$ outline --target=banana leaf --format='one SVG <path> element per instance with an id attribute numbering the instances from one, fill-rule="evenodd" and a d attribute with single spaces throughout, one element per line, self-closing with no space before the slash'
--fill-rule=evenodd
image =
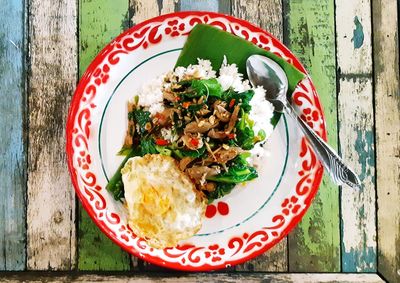
<path id="1" fill-rule="evenodd" d="M 248 57 L 254 54 L 262 55 L 270 58 L 279 64 L 285 72 L 288 78 L 288 96 L 291 95 L 299 81 L 303 79 L 305 75 L 290 63 L 270 52 L 263 49 L 244 39 L 206 24 L 197 24 L 190 33 L 177 61 L 176 66 L 181 66 L 186 67 L 191 64 L 197 64 L 197 58 L 209 59 L 214 69 L 219 69 L 222 63 L 224 55 L 226 56 L 229 64 L 235 63 L 237 65 L 239 72 L 243 74 L 247 79 L 246 66 L 246 61 Z M 270 122 L 275 126 L 278 122 L 280 117 L 280 113 L 275 113 Z"/>

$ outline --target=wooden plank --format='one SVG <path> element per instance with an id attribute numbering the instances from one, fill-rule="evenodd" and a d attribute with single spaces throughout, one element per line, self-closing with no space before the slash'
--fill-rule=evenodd
<path id="1" fill-rule="evenodd" d="M 129 10 L 131 14 L 131 26 L 139 23 L 150 18 L 158 16 L 162 14 L 171 13 L 175 11 L 176 5 L 175 0 L 129 0 Z M 134 256 L 131 256 L 132 269 L 137 270 L 158 271 L 165 270 L 165 268 L 150 264 Z"/>
<path id="2" fill-rule="evenodd" d="M 283 26 L 282 3 L 280 0 L 270 0 L 261 2 L 257 0 L 248 1 L 242 0 L 232 0 L 232 15 L 246 20 L 268 31 L 282 41 L 283 35 Z M 236 266 L 236 270 L 245 271 L 279 271 L 283 272 L 288 270 L 287 253 L 287 237 L 274 247 L 262 255 L 252 260 L 240 265 Z"/>
<path id="3" fill-rule="evenodd" d="M 369 0 L 358 0 L 352 1 L 336 0 L 336 22 L 338 86 L 339 140 L 342 157 L 359 174 L 363 188 L 359 191 L 343 185 L 341 195 L 342 271 L 347 272 L 371 272 L 376 271 L 376 228 L 375 205 L 375 161 L 373 103 L 371 23 L 371 4 Z"/>
<path id="4" fill-rule="evenodd" d="M 329 143 L 333 148 L 337 148 L 337 123 L 335 57 L 334 4 L 333 0 L 288 1 L 284 0 L 285 24 L 284 39 L 289 47 L 309 71 L 320 97 L 324 110 L 328 132 Z M 329 177 L 325 176 L 318 193 L 310 209 L 297 227 L 289 236 L 289 270 L 296 272 L 306 271 L 311 272 L 336 272 L 340 270 L 339 211 L 339 191 L 337 186 L 332 183 Z"/>
<path id="5" fill-rule="evenodd" d="M 145 283 L 156 282 L 173 283 L 218 282 L 246 282 L 250 283 L 261 282 L 287 283 L 296 282 L 312 282 L 331 283 L 346 282 L 378 283 L 385 282 L 376 274 L 347 274 L 317 273 L 319 274 L 305 273 L 301 274 L 297 273 L 276 274 L 256 273 L 235 273 L 231 274 L 215 273 L 182 274 L 172 273 L 164 273 L 158 274 L 150 273 L 132 276 L 126 273 L 110 274 L 96 274 L 52 273 L 32 273 L 22 272 L 11 274 L 0 274 L 0 278 L 1 282 L 7 283 L 24 281 L 31 282 L 126 282 Z"/>
<path id="6" fill-rule="evenodd" d="M 116 36 L 127 26 L 128 0 L 102 1 L 80 0 L 79 3 L 79 65 L 80 75 L 81 77 L 87 67 L 101 49 Z M 130 270 L 130 259 L 129 255 L 116 245 L 106 236 L 100 231 L 80 205 L 79 210 L 78 252 L 78 270 Z"/>
<path id="7" fill-rule="evenodd" d="M 129 0 L 129 5 L 133 15 L 131 19 L 132 24 L 134 25 L 139 23 L 150 18 L 158 16 L 162 14 L 170 13 L 175 11 L 175 4 L 174 0 Z"/>
<path id="8" fill-rule="evenodd" d="M 400 128 L 399 57 L 398 8 L 399 2 L 395 0 L 372 0 L 373 20 L 373 38 L 374 61 L 375 121 L 377 158 L 376 163 L 377 173 L 378 237 L 378 271 L 390 282 L 400 282 L 400 175 Z"/>
<path id="9" fill-rule="evenodd" d="M 185 11 L 209 11 L 222 13 L 229 14 L 231 13 L 231 5 L 230 0 L 205 0 L 201 1 L 187 0 L 180 0 L 177 4 L 179 8 L 176 10 Z"/>
<path id="10" fill-rule="evenodd" d="M 249 1 L 241 0 L 232 0 L 232 15 L 236 17 L 244 19 L 264 29 L 282 41 L 283 39 L 283 9 L 281 0 L 275 0 L 259 1 L 253 0 Z"/>
<path id="11" fill-rule="evenodd" d="M 1 182 L 0 191 L 0 270 L 24 270 L 26 261 L 25 248 L 26 243 L 25 210 L 26 178 L 26 139 L 24 133 L 25 118 L 23 112 L 26 106 L 25 91 L 25 77 L 24 54 L 25 48 L 24 35 L 25 31 L 24 16 L 24 1 L 20 0 L 2 2 L 0 13 L 0 62 L 0 150 L 1 154 L 0 165 L 0 178 Z"/>
<path id="12" fill-rule="evenodd" d="M 29 59 L 30 73 L 28 89 L 29 93 L 29 120 L 28 189 L 27 222 L 27 242 L 28 269 L 42 270 L 51 269 L 60 270 L 71 269 L 75 263 L 76 244 L 75 229 L 75 196 L 71 183 L 66 163 L 65 144 L 65 125 L 70 99 L 75 87 L 77 78 L 77 41 L 76 37 L 77 25 L 77 7 L 73 1 L 28 0 L 29 28 Z"/>

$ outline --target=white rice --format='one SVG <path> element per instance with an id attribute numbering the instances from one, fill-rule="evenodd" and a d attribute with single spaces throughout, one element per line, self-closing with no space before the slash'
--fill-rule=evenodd
<path id="1" fill-rule="evenodd" d="M 260 86 L 259 87 L 253 88 L 254 92 L 254 96 L 250 102 L 252 108 L 249 114 L 250 119 L 254 121 L 253 131 L 256 135 L 262 129 L 265 133 L 267 138 L 271 135 L 273 131 L 273 127 L 271 123 L 271 119 L 273 115 L 274 108 L 272 104 L 265 99 L 265 89 Z M 265 142 L 261 142 L 256 144 L 252 150 L 250 150 L 251 155 L 251 159 L 248 160 L 250 164 L 256 165 L 260 165 L 261 158 L 267 153 L 268 155 L 268 150 L 265 145 Z"/>
<path id="2" fill-rule="evenodd" d="M 138 105 L 143 107 L 147 107 L 152 116 L 158 112 L 162 112 L 164 110 L 163 101 L 162 85 L 165 74 L 152 80 L 147 84 L 143 86 L 137 91 L 136 91 L 134 95 L 139 97 Z"/>
<path id="3" fill-rule="evenodd" d="M 237 92 L 242 92 L 246 91 L 250 89 L 250 86 L 248 80 L 243 80 L 243 74 L 239 73 L 238 69 L 236 64 L 229 64 L 228 65 L 226 56 L 225 55 L 221 66 L 221 67 L 219 71 L 219 76 L 217 79 L 221 85 L 224 91 L 229 90 L 227 89 L 232 88 Z"/>

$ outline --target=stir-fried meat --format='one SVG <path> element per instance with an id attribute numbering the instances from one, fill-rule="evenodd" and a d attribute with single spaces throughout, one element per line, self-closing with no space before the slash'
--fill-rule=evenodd
<path id="1" fill-rule="evenodd" d="M 225 164 L 229 161 L 233 159 L 239 154 L 242 152 L 242 149 L 238 147 L 229 147 L 227 150 L 221 147 L 215 151 L 214 152 L 212 156 L 210 154 L 205 160 L 205 164 L 207 164 L 211 162 L 217 162 L 215 163 Z"/>
<path id="2" fill-rule="evenodd" d="M 195 121 L 191 122 L 187 124 L 184 130 L 184 133 L 204 133 L 217 126 L 218 126 L 219 122 L 216 118 L 214 122 L 215 123 L 211 123 L 209 119 L 200 119 L 199 122 Z"/>
<path id="3" fill-rule="evenodd" d="M 161 126 L 165 126 L 171 123 L 173 114 L 176 110 L 173 108 L 166 108 L 160 113 L 158 113 L 156 114 L 153 122 Z"/>
<path id="4" fill-rule="evenodd" d="M 136 106 L 135 103 L 129 102 L 128 103 L 128 108 L 127 106 L 128 110 L 128 113 L 134 110 L 135 110 Z"/>
<path id="5" fill-rule="evenodd" d="M 220 173 L 220 169 L 219 168 L 203 166 L 193 166 L 193 167 L 186 169 L 186 172 L 192 180 L 194 180 L 196 183 L 203 184 L 205 183 L 205 179 L 208 177 L 214 176 Z"/>
<path id="6" fill-rule="evenodd" d="M 167 100 L 171 102 L 175 102 L 176 101 L 176 97 L 173 92 L 167 90 L 163 92 L 163 99 Z"/>
<path id="7" fill-rule="evenodd" d="M 215 139 L 225 139 L 228 135 L 223 131 L 218 131 L 214 129 L 212 129 L 207 133 L 208 137 Z"/>
<path id="8" fill-rule="evenodd" d="M 211 111 L 207 108 L 206 104 L 204 107 L 203 105 L 203 108 L 197 111 L 196 114 L 200 116 L 204 116 L 210 113 Z"/>
<path id="9" fill-rule="evenodd" d="M 128 123 L 128 127 L 125 138 L 124 143 L 124 147 L 128 147 L 132 146 L 133 142 L 133 138 L 135 131 L 135 123 L 131 120 L 129 120 Z"/>
<path id="10" fill-rule="evenodd" d="M 210 192 L 214 191 L 216 188 L 216 183 L 212 182 L 206 182 L 204 185 L 200 186 L 200 189 L 203 190 Z"/>
<path id="11" fill-rule="evenodd" d="M 189 164 L 195 159 L 191 157 L 185 157 L 181 159 L 179 163 L 179 166 L 180 170 L 184 171 Z"/>
<path id="12" fill-rule="evenodd" d="M 236 105 L 232 114 L 229 121 L 228 128 L 224 131 L 228 134 L 232 131 L 235 126 L 236 122 L 237 122 L 238 116 L 240 110 L 240 106 L 238 105 Z"/>
<path id="13" fill-rule="evenodd" d="M 128 126 L 126 134 L 124 141 L 124 147 L 131 147 L 133 143 L 133 138 L 135 131 L 135 123 L 133 120 L 129 119 L 128 122 Z M 128 102 L 128 112 L 135 111 L 133 110 L 137 107 L 136 106 L 134 103 Z"/>
<path id="14" fill-rule="evenodd" d="M 181 139 L 186 147 L 192 150 L 197 150 L 204 146 L 203 141 L 200 136 L 199 138 L 198 136 L 189 134 L 186 134 L 181 137 Z"/>
<path id="15" fill-rule="evenodd" d="M 225 108 L 218 104 L 214 107 L 215 111 L 215 114 L 221 121 L 226 123 L 227 122 L 230 120 L 231 114 L 230 112 L 225 109 Z"/>

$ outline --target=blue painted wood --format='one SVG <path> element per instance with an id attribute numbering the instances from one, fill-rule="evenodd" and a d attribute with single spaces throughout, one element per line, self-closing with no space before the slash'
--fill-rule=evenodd
<path id="1" fill-rule="evenodd" d="M 229 14 L 231 9 L 230 8 L 230 1 L 228 0 L 204 0 L 200 1 L 186 0 L 180 0 L 178 5 L 178 9 L 181 11 L 189 11 L 187 10 L 196 11 L 210 11 L 224 13 Z"/>
<path id="2" fill-rule="evenodd" d="M 373 77 L 371 15 L 370 0 L 354 0 L 350 2 L 346 0 L 336 0 L 336 48 L 338 88 L 338 127 L 340 151 L 343 158 L 359 175 L 363 187 L 358 190 L 343 185 L 340 191 L 341 213 L 341 259 L 343 272 L 375 272 L 377 268 L 376 215 L 375 158 L 374 115 L 373 110 Z"/>
<path id="3" fill-rule="evenodd" d="M 6 0 L 0 2 L 0 109 L 0 202 L 0 270 L 24 270 L 26 261 L 25 248 L 26 243 L 25 210 L 26 176 L 25 140 L 23 131 L 24 119 L 23 110 L 26 104 L 24 89 L 25 76 L 24 69 L 24 0 Z"/>

